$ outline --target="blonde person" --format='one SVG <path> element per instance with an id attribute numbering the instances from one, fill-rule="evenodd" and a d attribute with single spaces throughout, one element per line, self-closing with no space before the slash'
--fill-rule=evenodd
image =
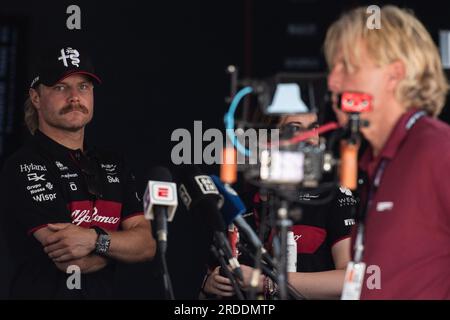
<path id="1" fill-rule="evenodd" d="M 437 49 L 430 35 L 420 21 L 409 11 L 393 6 L 381 7 L 380 18 L 380 29 L 368 29 L 366 25 L 367 16 L 365 7 L 354 9 L 342 15 L 328 30 L 324 48 L 330 71 L 328 81 L 329 87 L 335 94 L 346 91 L 364 92 L 373 96 L 373 110 L 360 116 L 369 122 L 369 126 L 360 130 L 370 145 L 360 161 L 360 167 L 367 175 L 363 191 L 364 205 L 371 200 L 364 220 L 365 232 L 361 233 L 365 247 L 361 260 L 374 270 L 378 270 L 378 275 L 366 271 L 360 299 L 450 299 L 450 126 L 436 119 L 443 108 L 448 88 Z M 338 111 L 341 122 L 345 122 L 345 115 Z M 368 286 L 368 276 L 372 276 Z"/>

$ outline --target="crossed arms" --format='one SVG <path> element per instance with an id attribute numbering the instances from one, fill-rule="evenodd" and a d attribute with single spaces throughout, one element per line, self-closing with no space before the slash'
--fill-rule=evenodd
<path id="1" fill-rule="evenodd" d="M 62 223 L 50 224 L 36 231 L 33 235 L 43 246 L 45 252 L 54 263 L 59 270 L 65 272 L 70 265 L 77 265 L 80 269 L 82 273 L 89 273 L 98 271 L 105 267 L 108 263 L 109 258 L 124 262 L 131 263 L 149 260 L 154 257 L 156 249 L 156 243 L 151 232 L 150 222 L 142 216 L 132 216 L 121 223 L 122 231 L 108 232 L 111 237 L 111 242 L 109 250 L 105 256 L 100 256 L 94 253 L 97 237 L 97 233 L 92 229 L 83 228 L 70 223 Z"/>

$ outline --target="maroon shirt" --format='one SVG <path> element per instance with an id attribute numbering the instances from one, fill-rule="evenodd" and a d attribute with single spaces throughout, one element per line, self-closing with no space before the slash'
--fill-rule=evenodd
<path id="1" fill-rule="evenodd" d="M 450 299 L 450 126 L 440 121 L 426 116 L 419 118 L 410 130 L 406 129 L 408 121 L 417 110 L 411 110 L 404 114 L 399 120 L 383 149 L 377 157 L 373 159 L 371 147 L 367 150 L 361 159 L 360 168 L 368 174 L 368 181 L 372 182 L 377 171 L 378 166 L 385 158 L 386 164 L 379 187 L 375 192 L 366 221 L 365 248 L 363 259 L 367 266 L 374 265 L 379 266 L 381 278 L 381 289 L 368 289 L 367 278 L 373 279 L 373 273 L 366 273 L 361 299 Z"/>

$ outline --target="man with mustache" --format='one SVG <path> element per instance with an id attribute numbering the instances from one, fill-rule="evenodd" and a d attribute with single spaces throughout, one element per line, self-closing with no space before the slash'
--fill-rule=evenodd
<path id="1" fill-rule="evenodd" d="M 25 105 L 25 121 L 32 136 L 31 141 L 9 158 L 4 167 L 2 178 L 2 202 L 5 206 L 3 222 L 12 265 L 10 298 L 69 299 L 101 299 L 113 297 L 112 285 L 116 260 L 131 263 L 151 259 L 155 254 L 156 245 L 152 236 L 150 223 L 143 216 L 141 201 L 136 191 L 134 177 L 120 156 L 114 152 L 90 147 L 84 140 L 85 127 L 93 119 L 94 85 L 101 82 L 85 52 L 72 46 L 61 46 L 43 55 L 35 77 L 30 86 L 28 99 Z M 75 270 L 80 272 L 80 279 L 70 278 Z"/>

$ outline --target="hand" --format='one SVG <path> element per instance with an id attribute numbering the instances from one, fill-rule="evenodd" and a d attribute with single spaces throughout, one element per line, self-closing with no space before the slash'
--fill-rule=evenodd
<path id="1" fill-rule="evenodd" d="M 234 290 L 229 279 L 225 277 L 222 277 L 219 273 L 221 267 L 216 267 L 213 272 L 209 275 L 207 279 L 204 287 L 204 291 L 209 294 L 213 294 L 224 297 L 230 297 L 234 295 Z"/>
<path id="2" fill-rule="evenodd" d="M 243 290 L 248 290 L 250 287 L 250 283 L 255 269 L 246 265 L 240 265 L 243 275 L 243 281 L 239 281 L 239 283 Z M 264 275 L 261 274 L 259 277 L 258 286 L 258 292 L 263 292 Z"/>
<path id="3" fill-rule="evenodd" d="M 72 260 L 82 258 L 90 254 L 95 249 L 95 245 L 97 238 L 97 233 L 93 230 L 84 228 L 68 223 L 58 223 L 56 224 L 49 224 L 48 228 L 55 233 L 47 237 L 44 241 L 44 250 L 54 262 L 63 263 Z"/>

